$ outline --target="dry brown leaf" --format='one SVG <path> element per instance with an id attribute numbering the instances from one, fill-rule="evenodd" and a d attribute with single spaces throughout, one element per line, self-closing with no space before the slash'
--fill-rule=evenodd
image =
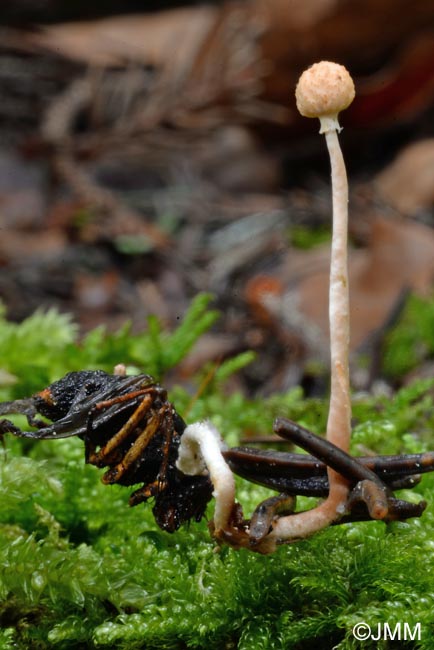
<path id="1" fill-rule="evenodd" d="M 287 0 L 256 0 L 255 5 L 266 17 L 268 28 L 262 40 L 263 58 L 271 62 L 270 72 L 265 81 L 265 99 L 289 106 L 290 119 L 305 129 L 289 99 L 293 94 L 296 81 L 302 70 L 317 60 L 324 59 L 339 61 L 353 71 L 358 96 L 344 118 L 346 124 L 372 125 L 376 122 L 384 122 L 391 114 L 395 120 L 416 113 L 432 103 L 434 95 L 433 49 L 434 5 L 431 0 L 415 0 L 410 10 L 406 0 L 316 0 L 291 2 L 290 11 Z"/>
<path id="2" fill-rule="evenodd" d="M 72 23 L 48 26 L 23 38 L 24 42 L 100 68 L 115 66 L 152 66 L 159 72 L 157 85 L 150 89 L 150 102 L 160 107 L 152 124 L 170 119 L 181 127 L 197 126 L 199 116 L 207 109 L 206 126 L 217 119 L 210 109 L 225 107 L 252 123 L 279 122 L 305 130 L 309 128 L 300 118 L 291 99 L 297 78 L 303 69 L 320 58 L 340 61 L 354 72 L 358 97 L 345 117 L 345 123 L 372 126 L 392 119 L 406 119 L 432 104 L 434 97 L 434 3 L 430 0 L 414 0 L 410 12 L 406 0 L 292 0 L 290 4 L 285 0 L 234 0 L 219 6 L 190 7 L 137 16 L 118 16 L 85 23 Z"/>
<path id="3" fill-rule="evenodd" d="M 428 208 L 434 204 L 434 139 L 427 139 L 408 145 L 389 166 L 376 177 L 376 187 L 382 198 L 401 213 L 407 215 L 414 215 L 418 212 Z"/>
<path id="4" fill-rule="evenodd" d="M 366 249 L 352 250 L 349 256 L 351 335 L 351 350 L 359 348 L 373 333 L 385 323 L 403 291 L 408 288 L 422 293 L 431 289 L 434 276 L 434 234 L 432 229 L 413 221 L 378 217 L 373 220 L 369 245 Z M 299 278 L 294 290 L 288 292 L 285 298 L 285 318 L 290 325 L 293 321 L 298 329 L 302 328 L 316 350 L 327 349 L 328 329 L 328 312 L 329 252 L 326 248 L 303 254 L 305 260 L 295 265 L 290 260 L 287 272 L 291 278 Z"/>
<path id="5" fill-rule="evenodd" d="M 12 229 L 3 229 L 0 241 L 0 264 L 12 263 L 18 260 L 25 259 L 29 261 L 35 259 L 41 260 L 54 258 L 63 254 L 68 244 L 66 235 L 55 229 L 46 229 L 42 236 L 35 236 L 35 231 L 15 231 Z"/>
<path id="6" fill-rule="evenodd" d="M 258 93 L 258 80 L 263 74 L 260 63 L 261 55 L 257 45 L 263 26 L 256 12 L 251 10 L 251 4 L 234 2 L 220 8 L 207 6 L 177 9 L 146 15 L 114 17 L 92 22 L 56 25 L 43 28 L 39 33 L 27 35 L 27 42 L 62 54 L 67 57 L 102 68 L 113 66 L 148 66 L 154 68 L 158 74 L 151 92 L 153 99 L 161 97 L 160 102 L 169 98 L 173 114 L 179 112 L 178 120 L 187 119 L 186 112 L 214 104 L 235 104 Z"/>
<path id="7" fill-rule="evenodd" d="M 183 59 L 195 55 L 197 48 L 202 44 L 204 36 L 210 29 L 216 18 L 216 9 L 204 6 L 197 8 L 184 8 L 147 15 L 139 15 L 117 16 L 100 20 L 62 24 L 46 27 L 28 37 L 32 44 L 56 51 L 63 56 L 94 66 L 106 66 L 127 65 L 133 62 L 161 67 L 170 59 L 176 56 L 181 64 Z"/>

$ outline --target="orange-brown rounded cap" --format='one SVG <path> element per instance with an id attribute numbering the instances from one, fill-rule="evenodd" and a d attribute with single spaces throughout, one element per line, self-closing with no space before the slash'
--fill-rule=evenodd
<path id="1" fill-rule="evenodd" d="M 339 130 L 337 119 L 338 113 L 348 107 L 355 97 L 355 90 L 353 80 L 344 66 L 328 61 L 323 61 L 313 65 L 303 72 L 300 78 L 295 91 L 297 108 L 303 116 L 312 118 L 316 117 L 320 119 L 322 124 L 321 132 L 334 128 Z"/>

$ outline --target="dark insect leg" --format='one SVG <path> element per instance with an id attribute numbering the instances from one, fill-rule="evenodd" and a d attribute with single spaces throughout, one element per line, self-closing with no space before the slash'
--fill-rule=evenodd
<path id="1" fill-rule="evenodd" d="M 13 414 L 18 414 L 25 415 L 29 425 L 40 429 L 46 427 L 47 423 L 36 418 L 37 412 L 33 398 L 26 399 L 20 399 L 0 404 L 0 415 Z M 9 423 L 6 426 L 10 427 L 3 432 L 9 432 L 19 436 L 21 431 L 6 419 L 5 422 Z M 0 428 L 2 428 L 2 422 L 0 422 Z"/>
<path id="2" fill-rule="evenodd" d="M 416 474 L 422 474 L 428 472 L 433 471 L 434 467 L 434 452 L 426 452 L 419 454 L 408 454 L 397 456 L 381 456 L 369 458 L 363 458 L 363 460 L 378 477 L 382 478 L 393 477 L 393 480 L 410 476 Z"/>
<path id="3" fill-rule="evenodd" d="M 273 519 L 278 515 L 286 516 L 293 513 L 295 508 L 296 500 L 294 496 L 289 496 L 285 494 L 280 495 L 268 498 L 259 504 L 255 510 L 251 518 L 249 528 L 249 537 L 252 543 L 258 543 L 271 531 Z"/>
<path id="4" fill-rule="evenodd" d="M 162 429 L 164 434 L 163 455 L 163 459 L 158 476 L 158 480 L 160 484 L 160 488 L 166 484 L 166 479 L 168 467 L 170 451 L 170 447 L 175 433 L 173 419 L 173 408 L 171 404 L 165 404 L 159 412 L 160 419 L 161 417 Z"/>
<path id="5" fill-rule="evenodd" d="M 21 432 L 21 430 L 9 420 L 5 419 L 0 421 L 0 435 L 3 440 L 3 435 L 7 433 L 11 433 L 17 436 L 20 436 Z"/>
<path id="6" fill-rule="evenodd" d="M 387 521 L 404 520 L 409 518 L 420 517 L 427 506 L 427 502 L 423 499 L 418 503 L 411 503 L 391 496 L 388 501 L 389 511 Z"/>
<path id="7" fill-rule="evenodd" d="M 159 490 L 158 481 L 157 480 L 147 485 L 145 485 L 131 493 L 128 502 L 131 507 L 133 507 L 143 502 L 145 502 L 151 497 L 156 496 Z"/>
<path id="8" fill-rule="evenodd" d="M 307 454 L 298 454 L 280 451 L 268 450 L 259 450 L 247 447 L 235 447 L 224 451 L 223 455 L 234 473 L 250 481 L 282 493 L 316 497 L 328 495 L 328 487 L 327 468 L 326 464 Z M 426 452 L 421 454 L 368 457 L 356 457 L 356 461 L 372 471 L 392 490 L 414 487 L 420 480 L 420 474 L 434 470 L 434 452 Z"/>
<path id="9" fill-rule="evenodd" d="M 310 453 L 347 479 L 353 483 L 365 480 L 369 480 L 383 488 L 383 484 L 376 474 L 367 467 L 363 465 L 356 459 L 325 439 L 317 436 L 308 430 L 289 420 L 282 418 L 278 418 L 275 422 L 274 427 L 274 431 L 280 436 L 291 441 Z"/>
<path id="10" fill-rule="evenodd" d="M 97 453 L 91 442 L 86 445 L 86 462 L 101 467 L 110 464 L 110 457 L 118 452 L 119 446 L 125 443 L 144 416 L 149 410 L 152 404 L 152 396 L 147 393 L 139 405 L 127 421 L 115 435 L 110 438 L 106 444 Z M 92 440 L 92 419 L 96 411 L 119 402 L 121 400 L 117 399 L 98 403 L 93 409 L 88 421 L 88 432 L 85 440 Z"/>
<path id="11" fill-rule="evenodd" d="M 170 446 L 172 442 L 175 431 L 173 426 L 172 405 L 167 404 L 158 412 L 158 427 L 162 429 L 164 434 L 163 454 L 163 459 L 156 480 L 149 484 L 143 486 L 135 491 L 130 495 L 129 502 L 130 506 L 134 506 L 143 501 L 145 501 L 150 497 L 158 494 L 167 486 L 167 475 L 170 451 Z M 147 441 L 145 446 L 137 449 L 137 458 L 139 458 L 149 441 Z M 147 432 L 148 426 L 144 433 L 148 433 Z"/>
<path id="12" fill-rule="evenodd" d="M 386 523 L 392 521 L 403 521 L 410 518 L 415 518 L 421 516 L 426 507 L 427 503 L 423 500 L 418 503 L 411 503 L 392 496 L 388 498 L 388 515 L 383 519 Z M 365 502 L 354 500 L 351 506 L 351 512 L 344 516 L 338 521 L 334 525 L 362 521 L 368 521 L 372 520 Z"/>
<path id="13" fill-rule="evenodd" d="M 276 422 L 276 432 L 290 439 L 309 451 L 354 483 L 354 479 L 359 479 L 350 494 L 347 506 L 349 511 L 353 509 L 355 504 L 362 502 L 366 505 L 370 518 L 387 520 L 393 516 L 398 517 L 404 512 L 404 502 L 400 502 L 400 509 L 394 506 L 393 496 L 389 489 L 372 470 L 332 445 L 326 440 L 316 437 L 310 432 L 289 421 L 281 419 Z M 407 508 L 408 512 L 419 512 L 422 505 L 414 509 L 410 503 Z M 427 457 L 424 464 L 427 467 L 433 458 Z M 404 463 L 402 469 L 408 471 L 409 463 Z M 413 463 L 413 467 L 421 468 L 421 462 Z M 390 506 L 395 509 L 394 513 L 389 511 Z M 400 481 L 404 478 L 401 474 Z M 373 466 L 381 464 L 378 462 Z"/>
<path id="14" fill-rule="evenodd" d="M 421 480 L 421 475 L 414 475 L 410 476 L 405 476 L 401 478 L 397 478 L 392 480 L 387 480 L 387 485 L 392 492 L 396 490 L 405 489 L 410 489 L 416 486 Z"/>
<path id="15" fill-rule="evenodd" d="M 102 481 L 107 484 L 117 483 L 122 477 L 136 462 L 143 454 L 146 448 L 157 432 L 161 423 L 161 419 L 159 414 L 154 414 L 149 420 L 145 428 L 139 434 L 123 458 L 118 464 L 111 468 L 102 476 Z M 140 421 L 141 417 L 132 426 L 130 433 Z"/>
<path id="16" fill-rule="evenodd" d="M 156 392 L 156 388 L 152 386 L 127 393 L 123 395 L 105 400 L 100 401 L 95 405 L 93 410 L 98 411 L 106 409 L 114 405 L 123 403 L 128 402 L 132 402 L 136 398 L 146 395 L 152 394 L 153 396 Z"/>
<path id="17" fill-rule="evenodd" d="M 347 508 L 351 511 L 356 503 L 361 502 L 365 503 L 369 513 L 370 518 L 375 519 L 384 519 L 387 517 L 389 509 L 388 500 L 388 495 L 385 487 L 382 486 L 369 480 L 361 480 L 351 491 L 347 503 Z"/>
<path id="18" fill-rule="evenodd" d="M 255 449 L 248 447 L 234 447 L 228 449 L 223 452 L 224 457 L 236 473 L 245 474 L 248 479 L 253 480 L 256 474 L 263 474 L 278 479 L 284 474 L 290 473 L 292 477 L 301 479 L 310 478 L 315 476 L 322 477 L 326 476 L 326 465 L 312 456 L 307 454 L 298 454 L 267 449 Z"/>
<path id="19" fill-rule="evenodd" d="M 353 483 L 357 480 L 357 484 L 350 495 L 348 506 L 350 511 L 356 501 L 361 501 L 365 503 L 371 518 L 388 520 L 391 516 L 400 517 L 399 512 L 419 512 L 425 506 L 419 504 L 413 508 L 414 503 L 404 507 L 405 501 L 399 501 L 400 505 L 395 507 L 393 497 L 390 490 L 374 471 L 365 464 L 360 463 L 357 459 L 348 455 L 324 439 L 316 436 L 309 431 L 288 420 L 282 419 L 276 420 L 275 429 L 276 433 L 294 442 L 317 457 Z M 388 474 L 390 479 L 397 479 L 400 488 L 405 478 L 409 477 L 410 472 L 422 472 L 432 468 L 434 458 L 430 451 L 425 454 L 413 455 L 409 458 L 389 457 L 383 460 L 380 456 L 371 464 L 375 471 L 382 470 L 382 476 Z M 395 509 L 395 514 L 388 509 L 391 504 Z"/>

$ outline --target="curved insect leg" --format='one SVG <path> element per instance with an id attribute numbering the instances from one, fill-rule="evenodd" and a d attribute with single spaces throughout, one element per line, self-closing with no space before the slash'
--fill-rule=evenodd
<path id="1" fill-rule="evenodd" d="M 253 482 L 283 493 L 310 496 L 326 496 L 328 492 L 328 480 L 326 472 L 326 464 L 310 455 L 268 450 L 260 450 L 247 447 L 234 447 L 224 451 L 223 455 L 231 469 L 234 473 Z M 356 461 L 373 472 L 392 490 L 414 487 L 420 480 L 420 474 L 434 471 L 434 452 L 425 452 L 418 454 L 361 457 L 355 457 Z"/>
<path id="2" fill-rule="evenodd" d="M 387 487 L 372 470 L 363 465 L 354 458 L 330 442 L 314 434 L 308 430 L 289 420 L 278 418 L 274 425 L 275 432 L 282 437 L 290 440 L 315 456 L 352 483 L 361 483 L 364 487 L 360 491 L 360 499 L 366 501 L 369 512 L 374 514 L 373 518 L 383 519 L 387 516 L 388 508 L 388 497 L 390 493 Z"/>
<path id="3" fill-rule="evenodd" d="M 5 419 L 0 421 L 0 435 L 3 443 L 4 443 L 3 438 L 4 434 L 8 433 L 12 433 L 18 437 L 20 437 L 22 433 L 21 429 L 20 429 L 9 420 Z"/>
<path id="4" fill-rule="evenodd" d="M 430 471 L 433 467 L 433 455 L 429 453 L 408 457 L 388 457 L 384 460 L 380 457 L 374 461 L 372 467 L 378 471 L 381 467 L 383 475 L 389 472 L 394 476 L 389 485 L 385 485 L 373 470 L 334 446 L 324 439 L 317 437 L 309 431 L 288 420 L 280 419 L 276 422 L 276 432 L 294 442 L 311 453 L 350 480 L 359 479 L 349 495 L 347 506 L 349 514 L 344 521 L 352 521 L 352 509 L 359 510 L 358 504 L 365 504 L 370 518 L 388 520 L 420 516 L 426 505 L 422 500 L 419 504 L 412 504 L 394 497 L 391 491 L 392 485 L 396 489 L 405 486 L 413 485 L 418 481 L 418 476 L 413 477 L 409 476 L 411 472 L 420 471 Z M 354 512 L 354 518 L 357 519 L 357 512 Z"/>
<path id="5" fill-rule="evenodd" d="M 426 473 L 434 470 L 434 452 L 426 452 L 418 454 L 395 455 L 357 458 L 345 453 L 325 439 L 316 435 L 292 421 L 284 418 L 279 418 L 275 421 L 274 430 L 278 435 L 293 442 L 349 479 L 361 480 L 368 479 L 380 483 L 392 481 L 416 474 Z"/>
<path id="6" fill-rule="evenodd" d="M 392 480 L 399 479 L 413 475 L 426 473 L 434 470 L 434 452 L 425 452 L 417 454 L 413 454 L 381 456 L 363 459 L 367 466 L 380 477 Z"/>
<path id="7" fill-rule="evenodd" d="M 110 484 L 118 482 L 142 455 L 152 439 L 158 431 L 161 424 L 161 420 L 158 414 L 154 414 L 149 419 L 144 428 L 140 431 L 128 450 L 122 458 L 122 460 L 112 467 L 103 475 L 102 480 L 105 484 Z M 132 433 L 140 422 L 141 418 L 137 418 L 137 422 L 130 424 L 130 429 L 128 433 Z"/>
<path id="8" fill-rule="evenodd" d="M 392 480 L 388 480 L 387 484 L 390 490 L 393 491 L 401 489 L 410 489 L 414 487 L 420 483 L 422 476 L 417 474 L 409 476 L 404 476 L 399 478 L 395 478 Z"/>
<path id="9" fill-rule="evenodd" d="M 362 464 L 354 457 L 348 454 L 326 439 L 316 435 L 307 429 L 290 420 L 279 418 L 274 423 L 274 431 L 280 436 L 291 441 L 304 449 L 349 480 L 353 482 L 357 482 L 361 480 L 370 480 L 380 485 L 383 485 L 378 476 L 370 469 Z"/>
<path id="10" fill-rule="evenodd" d="M 93 428 L 93 420 L 96 414 L 101 410 L 126 401 L 126 399 L 131 399 L 130 394 L 98 403 L 94 406 L 89 414 L 87 424 L 87 433 L 85 437 L 85 452 L 86 462 L 101 467 L 111 463 L 118 454 L 119 450 L 119 446 L 126 442 L 140 422 L 149 411 L 152 405 L 153 397 L 150 393 L 149 389 L 146 389 L 143 399 L 129 418 L 116 434 L 111 437 L 103 447 L 96 451 L 98 444 L 94 439 L 96 429 Z M 134 394 L 134 398 L 138 395 Z"/>
<path id="11" fill-rule="evenodd" d="M 427 505 L 427 501 L 423 500 L 418 503 L 412 503 L 393 497 L 389 498 L 389 513 L 386 521 L 393 521 L 397 520 L 401 521 L 409 518 L 420 517 L 424 511 Z"/>
<path id="12" fill-rule="evenodd" d="M 156 480 L 136 490 L 130 495 L 129 502 L 129 506 L 134 506 L 161 492 L 167 486 L 167 475 L 170 451 L 170 446 L 172 442 L 174 434 L 177 435 L 174 429 L 173 422 L 173 408 L 171 404 L 165 404 L 156 415 L 155 420 L 157 424 L 157 428 L 152 431 L 151 439 L 159 427 L 164 434 L 164 443 L 162 449 L 162 454 L 163 458 Z M 128 452 L 121 464 L 125 464 L 127 461 L 130 465 L 138 460 L 149 442 L 144 440 L 146 434 L 147 438 L 149 423 L 143 433 L 145 436 L 140 436 Z M 110 470 L 105 474 L 110 474 Z"/>
<path id="13" fill-rule="evenodd" d="M 268 450 L 259 450 L 246 447 L 235 447 L 223 451 L 223 456 L 233 473 L 252 482 L 269 488 L 275 491 L 289 495 L 320 496 L 328 496 L 328 481 L 325 464 L 311 456 L 306 454 L 297 454 Z"/>
<path id="14" fill-rule="evenodd" d="M 164 436 L 164 443 L 161 450 L 163 459 L 160 466 L 156 480 L 147 486 L 150 492 L 149 497 L 154 491 L 159 491 L 165 487 L 167 470 L 169 458 L 170 445 L 172 441 L 174 431 L 172 413 L 173 408 L 171 404 L 167 403 L 160 408 L 158 412 L 152 414 L 147 423 L 145 428 L 141 430 L 137 437 L 120 462 L 105 473 L 102 479 L 104 483 L 116 483 L 140 460 L 153 437 L 162 429 Z M 135 428 L 143 417 L 143 411 L 140 416 L 135 417 L 138 410 L 140 410 L 140 405 L 131 417 L 129 421 L 135 420 L 135 424 L 129 425 Z"/>
<path id="15" fill-rule="evenodd" d="M 249 537 L 252 544 L 256 544 L 261 542 L 271 530 L 274 518 L 278 515 L 286 516 L 293 513 L 296 505 L 296 497 L 285 494 L 281 494 L 269 498 L 260 503 L 256 508 L 250 520 L 249 529 Z"/>
<path id="16" fill-rule="evenodd" d="M 362 480 L 357 483 L 355 487 L 351 491 L 347 503 L 347 507 L 350 511 L 354 508 L 355 504 L 362 502 L 366 505 L 370 518 L 375 519 L 384 519 L 388 516 L 389 508 L 389 497 L 386 492 L 386 488 L 370 480 Z"/>
<path id="17" fill-rule="evenodd" d="M 26 399 L 21 399 L 0 403 L 0 416 L 5 415 L 18 414 L 26 416 L 28 424 L 39 429 L 47 427 L 47 423 L 36 418 L 37 410 L 33 398 L 28 398 Z M 3 433 L 12 433 L 17 436 L 21 436 L 21 430 L 8 420 L 0 421 L 0 431 Z"/>
<path id="18" fill-rule="evenodd" d="M 407 519 L 421 516 L 427 505 L 426 501 L 422 500 L 418 503 L 412 503 L 389 495 L 387 502 L 388 508 L 387 516 L 381 519 L 386 522 L 395 521 L 403 521 Z M 366 521 L 375 518 L 369 511 L 367 504 L 366 494 L 362 496 L 359 489 L 355 489 L 349 498 L 351 511 L 340 520 L 337 524 L 361 521 Z M 368 490 L 369 494 L 369 487 L 363 486 L 361 490 Z"/>
<path id="19" fill-rule="evenodd" d="M 174 408 L 170 403 L 166 403 L 160 410 L 158 414 L 161 418 L 162 425 L 161 429 L 164 434 L 163 455 L 163 460 L 158 475 L 157 480 L 160 490 L 167 484 L 167 475 L 170 452 L 170 448 L 174 435 L 177 435 L 174 428 L 173 414 Z"/>

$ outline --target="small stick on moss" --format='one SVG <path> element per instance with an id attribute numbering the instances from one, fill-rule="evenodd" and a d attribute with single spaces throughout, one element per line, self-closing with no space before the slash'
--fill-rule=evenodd
<path id="1" fill-rule="evenodd" d="M 349 375 L 349 301 L 347 255 L 348 207 L 348 186 L 345 166 L 337 135 L 340 130 L 337 114 L 349 106 L 355 95 L 354 84 L 347 70 L 343 66 L 325 61 L 312 66 L 301 75 L 296 90 L 296 100 L 298 109 L 303 116 L 320 118 L 320 132 L 325 134 L 331 165 L 333 216 L 333 229 L 331 257 L 329 307 L 331 362 L 331 386 L 330 405 L 327 426 L 327 439 L 347 453 L 349 449 L 351 428 L 351 409 Z M 278 540 L 289 540 L 310 535 L 339 519 L 345 512 L 348 495 L 348 483 L 340 474 L 329 468 L 329 495 L 324 502 L 312 510 L 279 519 L 272 533 Z"/>

